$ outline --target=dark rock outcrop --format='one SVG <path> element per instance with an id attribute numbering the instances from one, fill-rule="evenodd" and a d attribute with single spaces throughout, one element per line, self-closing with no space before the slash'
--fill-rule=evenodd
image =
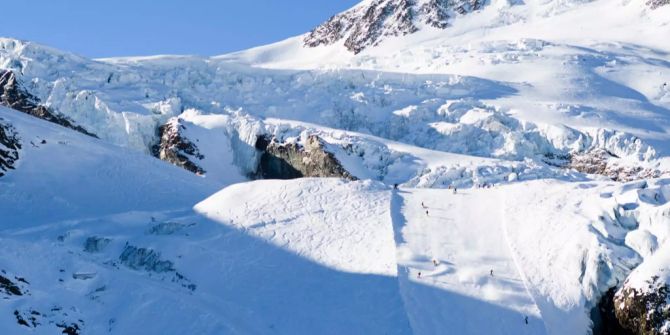
<path id="1" fill-rule="evenodd" d="M 135 270 L 143 271 L 151 273 L 167 274 L 170 279 L 173 283 L 177 283 L 181 286 L 191 291 L 196 290 L 196 284 L 193 283 L 183 275 L 176 271 L 174 264 L 172 261 L 162 259 L 161 253 L 152 249 L 138 247 L 127 244 L 119 257 L 119 262 L 129 268 Z"/>
<path id="2" fill-rule="evenodd" d="M 12 295 L 19 296 L 23 295 L 23 294 L 19 286 L 11 280 L 4 276 L 0 275 L 0 293 L 3 293 L 7 295 Z"/>
<path id="3" fill-rule="evenodd" d="M 180 124 L 177 119 L 173 119 L 158 129 L 159 143 L 154 146 L 153 151 L 154 156 L 158 158 L 197 174 L 204 174 L 205 170 L 192 161 L 197 159 L 201 160 L 205 158 L 199 151 L 196 145 L 180 133 L 185 129 L 184 125 Z"/>
<path id="4" fill-rule="evenodd" d="M 175 271 L 173 262 L 161 259 L 161 254 L 151 249 L 140 248 L 130 245 L 126 245 L 122 253 L 119 257 L 120 262 L 130 268 L 136 270 L 143 270 L 149 272 L 156 272 L 158 273 Z"/>
<path id="5" fill-rule="evenodd" d="M 5 124 L 1 118 L 0 120 L 0 177 L 4 176 L 5 172 L 14 168 L 15 163 L 19 158 L 19 150 L 22 148 L 16 130 L 9 124 Z"/>
<path id="6" fill-rule="evenodd" d="M 97 253 L 102 251 L 108 246 L 111 241 L 111 239 L 102 237 L 93 236 L 88 238 L 87 238 L 84 244 L 84 251 L 90 253 Z"/>
<path id="7" fill-rule="evenodd" d="M 558 155 L 545 155 L 545 163 L 558 167 L 572 169 L 582 173 L 605 176 L 615 181 L 626 182 L 643 179 L 657 178 L 664 174 L 661 170 L 645 168 L 638 166 L 620 165 L 615 162 L 619 158 L 606 150 L 596 149 L 587 152 L 570 154 L 557 156 Z"/>
<path id="8" fill-rule="evenodd" d="M 648 287 L 643 290 L 630 287 L 627 281 L 614 297 L 614 312 L 618 323 L 626 332 L 621 334 L 642 335 L 666 335 L 670 334 L 670 288 L 667 283 L 660 280 L 658 276 L 654 276 L 647 281 Z"/>
<path id="9" fill-rule="evenodd" d="M 649 0 L 645 3 L 652 9 L 656 9 L 663 6 L 668 5 L 670 5 L 670 0 Z"/>
<path id="10" fill-rule="evenodd" d="M 614 297 L 617 291 L 617 287 L 613 287 L 606 292 L 600 300 L 597 306 L 593 309 L 591 315 L 593 324 L 592 335 L 634 335 L 632 333 L 622 327 L 618 320 L 615 312 Z"/>
<path id="11" fill-rule="evenodd" d="M 356 54 L 368 47 L 378 45 L 385 37 L 409 35 L 419 30 L 417 23 L 422 22 L 439 29 L 446 29 L 449 25 L 449 20 L 456 15 L 463 15 L 482 8 L 486 4 L 486 0 L 430 0 L 426 1 L 408 0 L 376 0 L 365 6 L 358 6 L 335 16 L 311 31 L 304 39 L 304 45 L 308 47 L 316 47 L 322 45 L 331 45 L 345 39 L 344 44 L 347 49 Z"/>
<path id="12" fill-rule="evenodd" d="M 39 99 L 27 91 L 18 80 L 14 72 L 7 70 L 0 70 L 0 104 L 13 109 L 33 116 L 74 130 L 89 136 L 98 137 L 94 134 L 89 132 L 82 127 L 77 125 L 72 121 L 63 115 L 61 115 L 40 104 Z"/>
<path id="13" fill-rule="evenodd" d="M 341 164 L 333 154 L 325 150 L 324 145 L 318 136 L 309 135 L 304 146 L 296 143 L 280 143 L 274 138 L 263 136 L 259 137 L 256 144 L 256 149 L 262 151 L 257 173 L 257 177 L 268 179 L 292 179 L 306 177 L 337 177 L 352 180 L 357 179 L 343 168 Z"/>

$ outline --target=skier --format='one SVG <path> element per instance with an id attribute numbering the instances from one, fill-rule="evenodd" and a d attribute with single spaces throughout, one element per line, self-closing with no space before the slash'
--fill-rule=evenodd
<path id="1" fill-rule="evenodd" d="M 427 208 L 424 203 L 423 201 L 421 204 L 422 208 L 425 208 L 423 209 Z"/>
<path id="2" fill-rule="evenodd" d="M 455 186 L 453 189 L 453 194 L 457 194 L 457 189 Z"/>
<path id="3" fill-rule="evenodd" d="M 426 215 L 429 216 L 429 212 L 430 211 L 426 210 Z"/>
<path id="4" fill-rule="evenodd" d="M 432 260 L 432 261 L 435 267 L 437 267 L 439 264 L 439 262 L 435 259 Z"/>
<path id="5" fill-rule="evenodd" d="M 528 317 L 529 316 L 525 316 L 525 324 L 528 325 L 529 324 Z"/>
<path id="6" fill-rule="evenodd" d="M 417 278 L 420 279 L 421 279 L 421 272 L 418 272 Z"/>
<path id="7" fill-rule="evenodd" d="M 398 184 L 396 184 L 398 183 L 394 184 L 394 186 L 393 186 L 396 191 L 398 188 Z"/>
<path id="8" fill-rule="evenodd" d="M 491 268 L 490 272 L 490 276 L 493 277 L 493 271 Z"/>

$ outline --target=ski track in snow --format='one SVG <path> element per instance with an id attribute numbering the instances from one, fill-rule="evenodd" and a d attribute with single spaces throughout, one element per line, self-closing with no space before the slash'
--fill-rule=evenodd
<path id="1" fill-rule="evenodd" d="M 546 330 L 539 310 L 526 288 L 523 277 L 517 267 L 504 235 L 500 191 L 496 189 L 467 190 L 453 195 L 451 190 L 403 189 L 393 193 L 391 208 L 397 246 L 398 272 L 401 292 L 415 334 L 476 334 L 545 334 Z M 432 287 L 439 289 L 439 295 L 425 288 Z M 439 262 L 436 267 L 432 260 Z M 529 324 L 524 321 L 527 315 Z M 490 270 L 495 271 L 491 277 Z"/>

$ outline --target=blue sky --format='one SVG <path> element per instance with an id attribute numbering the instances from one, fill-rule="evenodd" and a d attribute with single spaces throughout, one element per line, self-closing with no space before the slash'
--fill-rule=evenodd
<path id="1" fill-rule="evenodd" d="M 111 0 L 21 0 L 2 2 L 3 21 L 0 27 L 0 36 L 30 40 L 90 57 L 132 56 L 136 55 L 179 54 L 215 55 L 278 41 L 305 32 L 331 16 L 356 4 L 359 0 Z"/>

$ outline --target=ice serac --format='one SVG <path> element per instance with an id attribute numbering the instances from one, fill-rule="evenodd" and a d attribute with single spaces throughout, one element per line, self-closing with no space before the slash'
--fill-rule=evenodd
<path id="1" fill-rule="evenodd" d="M 362 3 L 351 9 L 335 16 L 311 31 L 304 39 L 305 46 L 312 47 L 335 44 L 343 40 L 346 48 L 357 55 L 367 47 L 378 45 L 385 37 L 394 36 L 403 36 L 417 32 L 423 24 L 442 29 L 448 28 L 450 19 L 458 15 L 463 15 L 482 8 L 488 1 L 482 0 L 376 0 Z"/>
<path id="2" fill-rule="evenodd" d="M 40 104 L 39 99 L 30 93 L 21 85 L 13 71 L 0 69 L 0 104 L 44 120 L 69 128 L 93 137 L 98 137 L 94 134 L 89 132 L 82 127 L 77 125 L 66 117 L 55 112 Z"/>
<path id="3" fill-rule="evenodd" d="M 17 133 L 11 124 L 7 123 L 0 117 L 0 177 L 4 176 L 7 171 L 14 168 L 14 164 L 19 158 L 19 150 L 22 148 Z"/>
<path id="4" fill-rule="evenodd" d="M 267 179 L 293 179 L 305 177 L 337 177 L 352 180 L 357 179 L 348 172 L 331 152 L 326 151 L 325 146 L 321 139 L 315 135 L 310 135 L 306 139 L 304 144 L 294 143 L 280 143 L 274 138 L 260 135 L 257 141 L 256 148 L 262 152 L 257 174 L 260 177 Z"/>

